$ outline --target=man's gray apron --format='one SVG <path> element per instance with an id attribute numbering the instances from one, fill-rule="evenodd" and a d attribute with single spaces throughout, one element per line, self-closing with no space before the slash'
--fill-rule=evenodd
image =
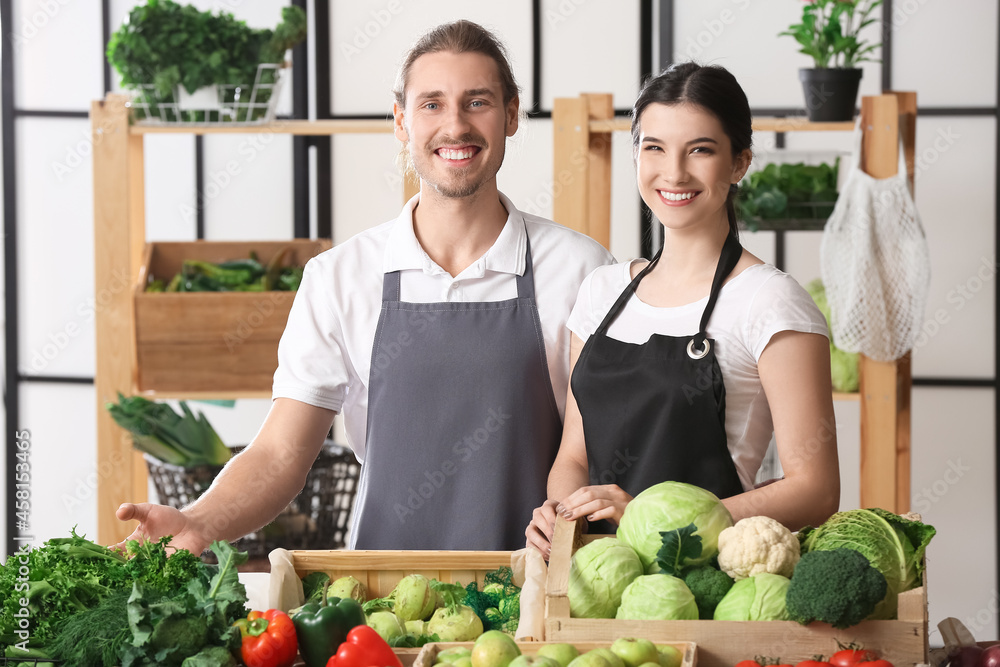
<path id="1" fill-rule="evenodd" d="M 552 390 L 535 298 L 530 244 L 523 276 L 517 276 L 517 298 L 495 302 L 408 303 L 400 301 L 400 272 L 385 273 L 382 309 L 376 333 L 370 374 L 366 450 L 351 536 L 352 549 L 516 550 L 525 546 L 524 532 L 534 509 L 546 500 L 546 480 L 560 441 L 561 423 Z"/>

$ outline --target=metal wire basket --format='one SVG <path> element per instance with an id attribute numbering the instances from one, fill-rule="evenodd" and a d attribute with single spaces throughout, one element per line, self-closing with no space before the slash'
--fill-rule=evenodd
<path id="1" fill-rule="evenodd" d="M 134 98 L 128 103 L 132 110 L 133 122 L 142 125 L 161 125 L 165 124 L 190 126 L 239 125 L 256 125 L 269 123 L 274 120 L 279 97 L 287 73 L 284 64 L 263 63 L 258 65 L 254 83 L 244 85 L 224 85 L 210 86 L 189 96 L 181 85 L 164 96 L 154 84 L 143 84 L 130 88 Z"/>
<path id="2" fill-rule="evenodd" d="M 360 474 L 360 466 L 351 450 L 329 441 L 324 446 L 309 472 L 303 489 L 273 522 L 235 542 L 234 546 L 249 553 L 251 558 L 265 557 L 274 548 L 299 549 L 336 549 L 346 547 L 352 511 Z M 180 508 L 197 499 L 210 486 L 222 466 L 202 466 L 184 467 L 165 463 L 147 454 L 143 456 L 161 504 Z M 259 493 L 262 489 L 247 489 L 251 493 Z M 234 448 L 235 454 L 244 448 Z M 210 551 L 203 556 L 212 556 Z"/>

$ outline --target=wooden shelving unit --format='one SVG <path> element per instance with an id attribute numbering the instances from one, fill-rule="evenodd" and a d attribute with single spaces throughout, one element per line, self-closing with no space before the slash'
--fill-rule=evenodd
<path id="1" fill-rule="evenodd" d="M 392 133 L 392 121 L 352 120 L 281 120 L 265 125 L 244 126 L 130 125 L 126 96 L 109 94 L 106 99 L 92 102 L 93 167 L 96 287 L 115 284 L 115 278 L 123 273 L 130 277 L 128 289 L 114 291 L 106 305 L 97 309 L 95 326 L 97 343 L 95 383 L 97 420 L 98 480 L 98 541 L 109 545 L 129 535 L 129 528 L 115 518 L 115 511 L 123 501 L 142 502 L 147 497 L 147 472 L 142 456 L 133 450 L 130 436 L 113 422 L 104 407 L 105 403 L 116 398 L 118 392 L 128 395 L 140 393 L 148 398 L 209 399 L 270 398 L 270 393 L 257 388 L 242 390 L 216 390 L 200 386 L 189 391 L 159 390 L 154 386 L 138 391 L 134 288 L 139 280 L 146 238 L 145 227 L 144 136 L 148 134 L 269 134 L 314 135 Z M 407 181 L 404 190 L 406 199 L 417 191 L 417 184 Z"/>
<path id="2" fill-rule="evenodd" d="M 555 99 L 552 116 L 554 137 L 554 182 L 560 184 L 553 196 L 555 221 L 588 235 L 609 247 L 611 215 L 611 133 L 630 131 L 630 118 L 615 117 L 611 94 L 584 94 L 578 97 Z M 835 400 L 858 400 L 861 405 L 861 507 L 880 507 L 897 512 L 909 511 L 910 500 L 910 424 L 911 364 L 909 353 L 897 362 L 883 363 L 862 357 L 860 364 L 860 391 L 856 394 L 834 394 Z M 867 96 L 862 99 L 861 122 L 863 131 L 862 168 L 873 177 L 886 178 L 896 173 L 900 141 L 904 147 L 912 191 L 916 116 L 916 94 L 912 92 L 890 92 L 879 96 Z M 830 131 L 847 132 L 854 130 L 854 123 L 813 123 L 804 118 L 758 118 L 753 121 L 753 130 L 772 132 Z"/>

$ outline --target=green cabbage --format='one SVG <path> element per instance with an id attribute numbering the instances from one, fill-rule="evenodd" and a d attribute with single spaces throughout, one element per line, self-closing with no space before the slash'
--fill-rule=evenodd
<path id="1" fill-rule="evenodd" d="M 736 582 L 715 608 L 714 620 L 752 621 L 788 620 L 785 601 L 790 579 L 781 575 L 769 573 L 761 573 Z"/>
<path id="2" fill-rule="evenodd" d="M 848 393 L 857 392 L 859 387 L 859 354 L 848 352 L 836 347 L 831 337 L 830 341 L 832 386 L 834 390 Z M 827 321 L 828 327 L 832 327 L 831 320 L 831 312 L 825 292 L 825 287 L 821 279 L 816 279 L 806 285 L 806 289 Z"/>
<path id="3" fill-rule="evenodd" d="M 621 600 L 622 593 L 629 584 L 643 573 L 642 565 L 636 553 L 617 539 L 608 537 L 596 540 L 583 546 L 574 553 L 571 564 L 568 592 L 571 616 L 581 618 L 614 618 Z"/>
<path id="4" fill-rule="evenodd" d="M 683 528 L 693 523 L 697 528 L 695 534 L 702 538 L 702 555 L 698 558 L 684 560 L 680 565 L 685 568 L 705 564 L 718 554 L 718 534 L 734 524 L 729 512 L 719 499 L 709 491 L 686 483 L 667 481 L 650 487 L 639 494 L 627 505 L 617 531 L 617 538 L 634 549 L 639 556 L 645 572 L 650 573 L 660 571 L 655 559 L 662 545 L 661 532 Z"/>
<path id="5" fill-rule="evenodd" d="M 875 619 L 892 619 L 896 617 L 899 593 L 921 585 L 925 550 L 936 531 L 933 527 L 917 521 L 911 521 L 885 510 L 874 508 L 852 510 L 836 513 L 819 528 L 804 528 L 799 533 L 802 552 L 825 551 L 841 548 L 849 548 L 860 552 L 886 578 L 887 594 L 868 618 Z"/>
<path id="6" fill-rule="evenodd" d="M 621 602 L 616 615 L 616 619 L 643 620 L 698 620 L 698 610 L 694 596 L 682 580 L 674 576 L 663 574 L 642 575 L 627 586 L 622 595 Z"/>

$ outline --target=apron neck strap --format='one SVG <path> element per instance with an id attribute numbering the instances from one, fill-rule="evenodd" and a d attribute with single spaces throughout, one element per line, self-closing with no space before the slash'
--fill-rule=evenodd
<path id="1" fill-rule="evenodd" d="M 707 325 L 715 306 L 724 281 L 734 269 L 741 257 L 743 248 L 735 235 L 729 234 L 723 246 L 714 277 L 708 301 L 702 315 L 698 333 L 695 337 L 695 347 L 702 347 L 702 344 L 707 337 Z"/>
<path id="2" fill-rule="evenodd" d="M 639 283 L 652 269 L 657 263 L 662 252 L 662 247 L 647 265 L 630 283 L 618 298 L 607 314 L 602 322 L 595 332 L 595 334 L 604 334 L 608 328 L 631 297 L 634 294 Z"/>
<path id="3" fill-rule="evenodd" d="M 530 243 L 526 232 L 525 237 L 526 250 L 525 248 L 525 268 L 523 274 L 516 276 L 517 290 L 517 295 L 519 299 L 534 299 L 535 295 L 533 273 L 533 267 Z"/>

